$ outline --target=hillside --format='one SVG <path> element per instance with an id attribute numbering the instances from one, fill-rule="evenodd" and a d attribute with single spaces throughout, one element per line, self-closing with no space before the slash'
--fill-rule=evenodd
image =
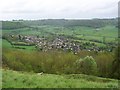
<path id="1" fill-rule="evenodd" d="M 100 77 L 91 76 L 80 74 L 76 74 L 62 75 L 48 74 L 44 74 L 40 75 L 36 73 L 19 72 L 10 70 L 2 70 L 3 72 L 3 78 L 2 82 L 3 88 L 117 88 L 118 86 L 118 81 L 113 79 L 99 78 Z"/>
<path id="2" fill-rule="evenodd" d="M 117 18 L 113 19 L 91 19 L 81 20 L 77 19 L 79 20 L 76 20 L 72 19 L 74 20 L 62 19 L 50 19 L 36 20 L 18 20 L 14 21 L 16 20 L 10 21 L 2 21 L 2 28 L 3 30 L 10 29 L 17 29 L 26 27 L 37 26 L 49 25 L 52 26 L 69 27 L 82 26 L 86 27 L 99 28 L 103 27 L 107 25 L 117 26 L 117 22 L 118 22 Z"/>
<path id="3" fill-rule="evenodd" d="M 17 20 L 17 22 L 13 21 L 2 21 L 2 30 L 4 30 L 9 29 L 7 30 L 12 29 L 17 29 L 26 27 L 22 22 L 18 22 Z"/>

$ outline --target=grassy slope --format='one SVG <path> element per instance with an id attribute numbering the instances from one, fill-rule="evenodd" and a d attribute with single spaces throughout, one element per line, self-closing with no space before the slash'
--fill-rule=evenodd
<path id="1" fill-rule="evenodd" d="M 2 70 L 3 72 L 3 81 L 2 79 L 3 88 L 114 88 L 118 87 L 118 81 L 116 80 L 99 78 L 97 77 L 85 75 L 80 74 L 76 75 L 72 74 L 73 75 L 63 75 L 47 74 L 39 75 L 34 73 L 18 72 L 10 70 Z"/>
<path id="2" fill-rule="evenodd" d="M 111 37 L 117 37 L 118 33 L 118 29 L 113 26 L 106 26 L 98 29 L 100 30 L 96 32 L 96 29 L 94 28 L 81 26 L 69 28 L 58 27 L 50 26 L 43 26 L 45 27 L 40 28 L 42 27 L 38 27 L 37 31 L 36 29 L 25 28 L 12 30 L 3 30 L 2 34 L 3 33 L 4 34 L 8 33 L 17 34 L 32 35 L 39 35 L 37 34 L 41 35 L 42 34 L 41 32 L 45 33 L 44 32 L 44 31 L 47 32 L 55 33 L 56 35 L 56 33 L 60 34 L 71 35 L 75 33 L 78 34 L 83 34 L 89 36 L 94 36 L 99 37 L 104 36 L 113 38 Z"/>

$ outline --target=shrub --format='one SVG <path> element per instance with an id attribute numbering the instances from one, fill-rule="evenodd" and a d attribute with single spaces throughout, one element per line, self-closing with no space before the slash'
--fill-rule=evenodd
<path id="1" fill-rule="evenodd" d="M 82 59 L 80 59 L 76 61 L 77 69 L 78 70 L 79 68 L 80 73 L 91 75 L 96 75 L 97 73 L 97 65 L 95 61 L 92 56 L 88 56 Z"/>

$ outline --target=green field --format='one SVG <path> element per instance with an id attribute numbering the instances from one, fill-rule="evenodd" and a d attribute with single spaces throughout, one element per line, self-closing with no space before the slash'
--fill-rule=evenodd
<path id="1" fill-rule="evenodd" d="M 24 50 L 32 51 L 36 50 L 35 46 L 26 46 L 14 45 L 13 46 L 7 41 L 8 40 L 2 39 L 2 47 L 5 48 L 18 49 L 22 49 L 22 51 L 24 47 Z"/>
<path id="2" fill-rule="evenodd" d="M 2 45 L 3 49 L 5 47 L 9 48 L 12 48 L 12 45 L 6 40 L 2 39 Z"/>
<path id="3" fill-rule="evenodd" d="M 47 74 L 37 75 L 39 74 L 33 73 L 20 72 L 9 70 L 2 70 L 3 72 L 2 71 L 3 75 L 3 79 L 2 82 L 3 88 L 118 88 L 118 81 L 113 79 L 99 78 L 94 76 L 90 76 L 81 74 L 75 74 L 63 75 Z"/>

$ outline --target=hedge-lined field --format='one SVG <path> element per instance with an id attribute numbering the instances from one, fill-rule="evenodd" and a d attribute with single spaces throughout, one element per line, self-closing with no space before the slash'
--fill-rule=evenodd
<path id="1" fill-rule="evenodd" d="M 29 46 L 17 45 L 11 45 L 7 40 L 3 39 L 1 41 L 3 42 L 1 43 L 3 48 L 6 48 L 11 49 L 9 48 L 14 49 L 21 49 L 27 51 L 35 51 L 36 50 L 35 46 Z"/>

